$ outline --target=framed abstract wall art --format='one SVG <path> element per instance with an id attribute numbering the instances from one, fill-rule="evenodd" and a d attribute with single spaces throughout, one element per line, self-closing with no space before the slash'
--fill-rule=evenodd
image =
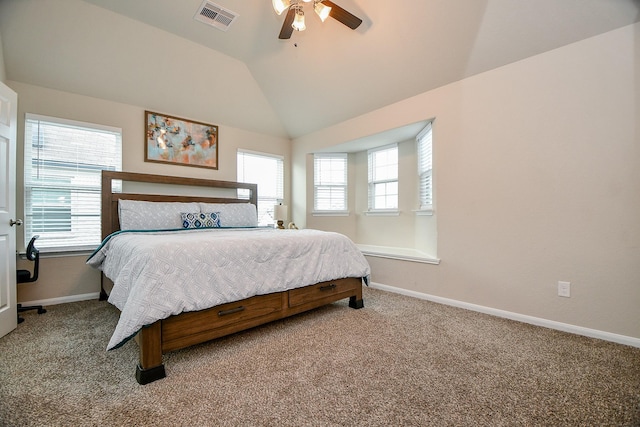
<path id="1" fill-rule="evenodd" d="M 155 112 L 145 111 L 145 161 L 207 168 L 218 169 L 218 126 L 189 120 Z"/>

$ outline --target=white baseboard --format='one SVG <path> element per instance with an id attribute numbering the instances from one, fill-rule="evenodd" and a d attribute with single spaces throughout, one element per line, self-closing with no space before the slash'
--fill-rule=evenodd
<path id="1" fill-rule="evenodd" d="M 370 282 L 371 288 L 378 289 L 439 303 L 508 319 L 561 331 L 617 343 L 634 347 L 640 348 L 640 339 L 636 338 L 568 324 L 521 314 L 492 308 L 451 299 L 436 296 L 377 283 Z"/>
<path id="2" fill-rule="evenodd" d="M 373 288 L 400 294 L 447 305 L 496 316 L 561 331 L 617 343 L 634 347 L 640 348 L 640 339 L 636 338 L 554 321 L 478 305 L 404 289 L 373 282 L 370 282 L 370 287 Z M 99 292 L 89 293 L 49 299 L 21 302 L 22 306 L 35 305 L 40 305 L 47 306 L 95 299 L 99 299 Z"/>
<path id="3" fill-rule="evenodd" d="M 82 301 L 95 299 L 99 299 L 99 292 L 94 292 L 96 293 L 92 293 L 73 295 L 69 296 L 46 299 L 40 300 L 28 301 L 20 302 L 21 305 L 26 306 L 40 305 L 47 306 Z"/>

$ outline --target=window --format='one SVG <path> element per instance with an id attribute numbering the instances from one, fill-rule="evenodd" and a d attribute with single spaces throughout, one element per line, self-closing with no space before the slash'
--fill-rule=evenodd
<path id="1" fill-rule="evenodd" d="M 258 224 L 261 226 L 273 225 L 275 223 L 273 215 L 274 205 L 282 202 L 284 197 L 284 176 L 283 157 L 275 155 L 246 151 L 242 150 L 238 150 L 237 155 L 237 178 L 239 182 L 258 184 Z M 240 197 L 249 198 L 248 190 L 241 189 L 238 193 Z"/>
<path id="2" fill-rule="evenodd" d="M 398 210 L 398 148 L 396 143 L 392 145 L 370 150 L 368 150 L 368 157 L 369 210 Z"/>
<path id="3" fill-rule="evenodd" d="M 334 153 L 330 154 L 314 154 L 314 211 L 347 212 L 347 166 L 348 158 L 346 153 Z"/>
<path id="4" fill-rule="evenodd" d="M 121 129 L 42 116 L 27 114 L 25 124 L 24 165 L 25 241 L 29 241 L 33 235 L 39 235 L 38 246 L 42 251 L 65 251 L 93 249 L 101 243 L 101 170 L 121 170 Z"/>
<path id="5" fill-rule="evenodd" d="M 417 144 L 418 164 L 419 186 L 419 210 L 424 211 L 432 211 L 432 126 L 430 122 L 416 137 Z"/>

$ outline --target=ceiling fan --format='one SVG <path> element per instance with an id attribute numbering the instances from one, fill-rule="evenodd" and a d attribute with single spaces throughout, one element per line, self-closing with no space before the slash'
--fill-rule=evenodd
<path id="1" fill-rule="evenodd" d="M 279 35 L 279 39 L 290 39 L 294 30 L 301 31 L 306 29 L 304 18 L 304 4 L 313 2 L 313 9 L 323 22 L 330 16 L 350 28 L 355 30 L 362 22 L 362 20 L 329 0 L 272 0 L 274 10 L 280 15 L 286 10 L 288 10 Z"/>

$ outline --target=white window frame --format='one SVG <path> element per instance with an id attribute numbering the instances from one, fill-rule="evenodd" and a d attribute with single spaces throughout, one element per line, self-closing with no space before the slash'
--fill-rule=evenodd
<path id="1" fill-rule="evenodd" d="M 38 247 L 41 252 L 68 252 L 94 250 L 101 242 L 101 170 L 121 171 L 122 165 L 122 130 L 119 128 L 27 113 L 25 117 L 24 152 L 24 214 L 25 218 L 24 237 L 26 243 L 35 235 L 39 235 Z"/>
<path id="2" fill-rule="evenodd" d="M 368 150 L 368 209 L 367 214 L 375 215 L 376 214 L 397 214 L 399 211 L 399 190 L 398 167 L 398 144 L 396 143 Z M 395 150 L 396 163 L 378 165 L 376 159 L 378 155 L 384 152 L 389 152 Z M 390 203 L 396 207 L 381 207 L 376 204 L 376 197 L 392 198 L 395 197 L 395 203 Z M 387 187 L 393 187 L 395 183 L 396 193 L 384 191 L 380 194 L 376 195 L 376 189 L 382 186 Z"/>
<path id="3" fill-rule="evenodd" d="M 242 149 L 237 149 L 237 178 L 238 182 L 258 184 L 258 204 L 257 208 L 258 214 L 258 222 L 259 226 L 272 226 L 275 224 L 274 213 L 274 206 L 283 203 L 284 195 L 284 156 Z M 270 168 L 275 168 L 274 172 L 276 176 L 268 178 L 266 182 L 261 174 L 265 167 L 255 166 L 251 167 L 250 162 L 259 162 L 264 160 Z M 238 189 L 238 197 L 249 198 L 248 190 Z"/>
<path id="4" fill-rule="evenodd" d="M 314 215 L 348 215 L 348 153 L 314 153 Z"/>
<path id="5" fill-rule="evenodd" d="M 418 181 L 419 185 L 418 192 L 418 197 L 419 205 L 416 211 L 417 215 L 433 215 L 433 179 L 432 132 L 433 134 L 431 121 L 416 137 L 416 144 L 418 164 Z"/>

